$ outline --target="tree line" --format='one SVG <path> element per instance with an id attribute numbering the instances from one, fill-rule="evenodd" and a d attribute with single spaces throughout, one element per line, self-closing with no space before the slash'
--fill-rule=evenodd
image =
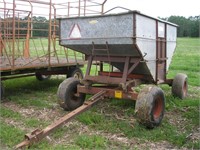
<path id="1" fill-rule="evenodd" d="M 34 37 L 48 37 L 49 21 L 46 17 L 37 16 L 39 17 L 33 16 L 32 19 L 28 17 L 21 18 L 15 17 L 15 34 L 20 36 L 21 37 L 25 37 L 29 30 L 29 35 L 31 32 L 31 36 Z M 12 35 L 13 33 L 13 18 L 11 17 L 9 17 L 5 19 L 0 18 L 0 30 L 2 33 L 6 32 L 6 35 Z M 52 27 L 52 31 L 53 29 L 54 21 L 52 18 L 52 24 L 51 22 Z M 56 32 L 58 35 L 58 28 L 56 25 Z"/>
<path id="2" fill-rule="evenodd" d="M 182 16 L 171 16 L 167 18 L 161 18 L 161 19 L 177 24 L 179 26 L 177 32 L 177 36 L 180 37 L 199 37 L 200 35 L 200 16 L 194 16 L 193 18 L 193 16 L 186 18 Z"/>

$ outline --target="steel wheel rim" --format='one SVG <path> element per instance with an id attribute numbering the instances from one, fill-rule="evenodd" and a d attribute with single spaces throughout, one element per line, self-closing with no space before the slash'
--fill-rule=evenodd
<path id="1" fill-rule="evenodd" d="M 49 78 L 49 75 L 41 75 L 42 78 L 45 79 Z"/>
<path id="2" fill-rule="evenodd" d="M 82 76 L 80 72 L 76 72 L 73 77 L 76 79 L 82 79 Z"/>

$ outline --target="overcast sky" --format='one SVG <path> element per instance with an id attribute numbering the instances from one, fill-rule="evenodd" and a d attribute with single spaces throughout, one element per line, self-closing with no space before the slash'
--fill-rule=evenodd
<path id="1" fill-rule="evenodd" d="M 132 10 L 137 10 L 144 14 L 149 15 L 155 17 L 168 17 L 172 15 L 189 17 L 190 16 L 199 16 L 200 14 L 200 0 L 108 0 L 105 6 L 107 10 L 108 9 L 116 6 L 120 6 L 128 8 Z"/>
<path id="2" fill-rule="evenodd" d="M 190 16 L 200 16 L 200 0 L 107 0 L 106 4 L 105 5 L 105 11 L 114 7 L 119 6 L 127 8 L 131 10 L 137 10 L 144 14 L 154 17 L 161 17 L 165 18 L 166 17 L 170 17 L 171 15 L 182 16 L 186 17 L 186 18 Z M 51 0 L 56 3 L 72 1 L 78 1 L 76 0 Z M 39 7 L 36 11 L 36 13 L 44 13 L 43 10 L 40 11 Z M 17 9 L 22 9 L 22 7 L 21 5 L 17 5 Z M 120 11 L 119 9 L 116 11 L 111 11 L 115 13 Z M 102 2 L 105 0 L 94 0 L 97 1 Z M 6 0 L 6 2 L 9 1 L 13 1 L 11 0 Z M 1 4 L 2 6 L 0 7 L 3 7 L 2 2 Z M 46 0 L 44 1 L 48 1 L 50 0 Z"/>

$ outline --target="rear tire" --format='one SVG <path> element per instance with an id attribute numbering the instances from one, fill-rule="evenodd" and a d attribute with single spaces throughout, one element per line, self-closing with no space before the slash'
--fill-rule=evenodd
<path id="1" fill-rule="evenodd" d="M 40 81 L 42 81 L 50 79 L 51 75 L 44 75 L 39 73 L 35 73 L 36 78 Z"/>
<path id="2" fill-rule="evenodd" d="M 155 86 L 149 85 L 150 86 L 145 86 L 140 92 L 137 99 L 135 109 L 136 117 L 139 123 L 140 123 L 148 128 L 153 128 L 160 125 L 161 122 L 163 118 L 165 110 L 165 97 L 163 91 L 159 88 Z"/>
<path id="3" fill-rule="evenodd" d="M 65 110 L 73 110 L 77 108 L 83 104 L 85 100 L 85 96 L 87 96 L 83 93 L 79 93 L 79 95 L 77 95 L 77 85 L 81 83 L 80 82 L 79 80 L 72 77 L 71 78 L 65 79 L 59 86 L 57 93 L 57 95 L 59 99 L 59 103 L 61 107 Z"/>
<path id="4" fill-rule="evenodd" d="M 73 77 L 80 80 L 83 79 L 83 73 L 81 69 L 76 67 L 77 68 L 70 68 L 67 74 L 67 78 Z"/>
<path id="5" fill-rule="evenodd" d="M 188 86 L 187 75 L 180 73 L 178 73 L 175 77 L 172 84 L 172 95 L 176 97 L 178 97 L 181 99 L 187 98 L 186 97 L 188 93 Z"/>

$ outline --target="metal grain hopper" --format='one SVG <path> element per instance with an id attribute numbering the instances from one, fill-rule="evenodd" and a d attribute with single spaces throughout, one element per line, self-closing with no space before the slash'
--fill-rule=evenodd
<path id="1" fill-rule="evenodd" d="M 83 53 L 89 56 L 94 55 L 105 59 L 105 57 L 110 57 L 110 63 L 117 68 L 123 71 L 124 66 L 124 62 L 118 62 L 112 60 L 114 59 L 130 57 L 129 65 L 132 66 L 137 63 L 136 67 L 132 67 L 132 69 L 128 72 L 136 74 L 148 75 L 156 83 L 161 83 L 165 82 L 166 77 L 166 73 L 168 69 L 174 51 L 176 46 L 176 41 L 177 25 L 167 22 L 150 17 L 142 14 L 136 11 L 130 11 L 132 12 L 110 15 L 106 15 L 89 17 L 67 18 L 60 20 L 60 44 L 64 46 Z"/>

